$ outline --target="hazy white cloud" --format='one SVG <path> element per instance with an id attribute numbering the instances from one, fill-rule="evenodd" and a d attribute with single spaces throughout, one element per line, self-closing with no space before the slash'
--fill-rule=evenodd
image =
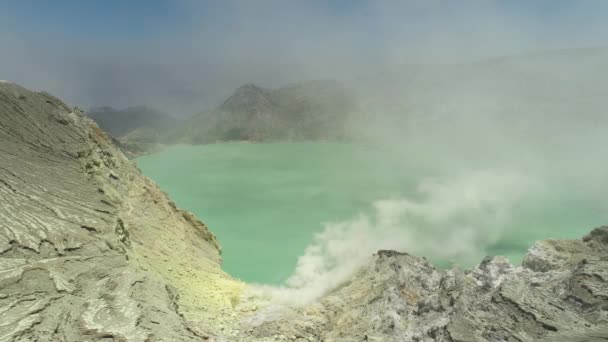
<path id="1" fill-rule="evenodd" d="M 89 41 L 81 35 L 25 34 L 11 27 L 12 20 L 3 20 L 2 31 L 3 53 L 0 57 L 0 74 L 30 87 L 48 90 L 69 101 L 86 106 L 106 104 L 124 106 L 144 103 L 167 110 L 188 114 L 216 104 L 242 83 L 253 82 L 272 87 L 299 80 L 326 78 L 351 79 L 396 65 L 412 62 L 452 62 L 541 49 L 601 44 L 605 42 L 608 23 L 601 14 L 608 6 L 605 2 L 589 1 L 563 6 L 567 13 L 562 13 L 547 1 L 541 10 L 533 10 L 535 5 L 510 6 L 504 1 L 362 1 L 338 3 L 319 1 L 296 2 L 271 0 L 250 2 L 237 0 L 218 3 L 194 1 L 177 1 L 172 4 L 188 15 L 180 19 L 180 27 L 169 33 L 128 40 L 129 36 L 107 39 L 96 33 Z M 87 27 L 75 28 L 86 32 Z"/>
<path id="2" fill-rule="evenodd" d="M 322 232 L 316 235 L 313 242 L 299 259 L 295 270 L 287 282 L 287 287 L 262 286 L 254 288 L 253 292 L 280 302 L 304 304 L 314 300 L 345 281 L 374 253 L 382 249 L 402 251 L 437 260 L 451 260 L 468 265 L 480 260 L 486 253 L 485 249 L 498 241 L 511 218 L 513 206 L 525 196 L 535 191 L 535 180 L 515 172 L 484 170 L 455 175 L 446 179 L 425 179 L 420 182 L 417 196 L 410 198 L 384 200 L 374 203 L 373 216 L 362 214 L 343 222 L 329 223 Z"/>

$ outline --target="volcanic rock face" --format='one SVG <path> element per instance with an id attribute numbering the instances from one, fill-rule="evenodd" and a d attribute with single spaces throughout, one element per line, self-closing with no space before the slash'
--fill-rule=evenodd
<path id="1" fill-rule="evenodd" d="M 220 268 L 219 246 L 205 225 L 188 213 L 180 210 L 112 145 L 107 135 L 77 109 L 73 109 L 48 94 L 31 92 L 14 84 L 2 83 L 0 87 L 0 341 L 151 341 L 199 340 L 215 328 L 211 321 L 223 310 L 231 309 L 231 297 L 238 296 L 241 284 L 224 274 Z"/>
<path id="2" fill-rule="evenodd" d="M 315 304 L 297 311 L 284 309 L 285 315 L 275 315 L 276 319 L 259 322 L 253 331 L 259 339 L 276 335 L 293 336 L 298 340 L 347 341 L 493 341 L 607 341 L 608 335 L 608 227 L 594 229 L 584 240 L 538 242 L 528 253 L 522 266 L 514 267 L 503 257 L 488 257 L 477 267 L 471 271 L 449 270 L 437 270 L 425 259 L 391 251 L 380 251 L 344 285 Z M 258 315 L 265 315 L 262 309 Z"/>
<path id="3" fill-rule="evenodd" d="M 44 93 L 35 93 L 10 83 L 0 83 L 0 341 L 321 341 L 570 341 L 607 341 L 608 335 L 608 227 L 597 228 L 581 240 L 537 242 L 528 252 L 521 267 L 512 265 L 503 257 L 488 257 L 472 270 L 438 270 L 425 259 L 393 251 L 378 251 L 349 281 L 317 301 L 303 307 L 292 307 L 242 295 L 244 285 L 221 272 L 218 242 L 208 228 L 193 215 L 179 209 L 114 146 L 108 136 L 79 111 Z"/>

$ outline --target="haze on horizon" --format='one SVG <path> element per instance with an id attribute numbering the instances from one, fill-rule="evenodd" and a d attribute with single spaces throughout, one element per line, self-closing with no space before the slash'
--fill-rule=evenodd
<path id="1" fill-rule="evenodd" d="M 86 108 L 109 105 L 119 108 L 143 104 L 183 117 L 217 105 L 240 85 L 251 82 L 266 87 L 278 87 L 288 83 L 314 79 L 354 80 L 412 63 L 458 63 L 558 49 L 605 46 L 608 23 L 604 18 L 608 5 L 605 1 L 471 1 L 461 2 L 439 1 L 326 1 L 288 2 L 275 0 L 261 1 L 108 1 L 98 2 L 67 0 L 48 2 L 27 0 L 4 2 L 0 17 L 0 38 L 4 44 L 0 60 L 0 78 L 10 80 L 31 88 L 48 91 L 72 103 Z"/>

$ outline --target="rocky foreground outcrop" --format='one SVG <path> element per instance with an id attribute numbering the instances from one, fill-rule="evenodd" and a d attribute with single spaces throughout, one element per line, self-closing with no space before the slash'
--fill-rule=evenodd
<path id="1" fill-rule="evenodd" d="M 393 251 L 378 251 L 349 281 L 316 302 L 302 307 L 292 307 L 262 298 L 246 296 L 245 285 L 222 272 L 219 246 L 213 234 L 193 215 L 179 209 L 113 145 L 110 138 L 78 110 L 45 93 L 34 93 L 11 83 L 0 83 L 0 341 L 369 341 L 608 341 L 608 227 L 597 228 L 581 240 L 538 242 L 529 250 L 521 266 L 513 266 L 503 257 L 485 258 L 478 267 L 468 271 L 437 269 L 425 259 Z"/>
<path id="2" fill-rule="evenodd" d="M 515 267 L 504 257 L 488 257 L 472 270 L 438 270 L 425 259 L 393 251 L 380 251 L 345 284 L 318 302 L 300 310 L 284 309 L 279 315 L 265 308 L 246 322 L 256 325 L 252 332 L 259 338 L 279 335 L 302 341 L 414 341 L 418 342 L 489 341 L 518 341 L 575 342 L 608 340 L 608 226 L 594 230 L 582 240 L 550 240 L 538 242 L 529 250 L 522 265 Z M 275 319 L 262 319 L 263 315 Z"/>
<path id="3" fill-rule="evenodd" d="M 221 271 L 219 247 L 213 234 L 191 214 L 180 210 L 112 144 L 110 138 L 77 108 L 71 108 L 47 93 L 34 93 L 11 83 L 0 83 L 0 341 L 198 341 L 217 333 L 217 317 L 227 316 L 243 285 Z"/>

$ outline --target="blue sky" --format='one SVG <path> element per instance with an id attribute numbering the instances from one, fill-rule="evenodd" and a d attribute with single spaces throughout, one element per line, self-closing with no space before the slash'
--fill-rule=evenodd
<path id="1" fill-rule="evenodd" d="M 211 23 L 214 30 L 230 23 L 244 1 L 130 0 L 99 0 L 95 1 L 67 0 L 44 1 L 40 0 L 8 0 L 1 3 L 3 26 L 22 33 L 43 36 L 58 35 L 68 39 L 93 39 L 116 40 L 149 39 L 158 36 L 177 34 L 200 28 L 199 24 Z M 470 12 L 482 4 L 492 3 L 497 10 L 548 29 L 559 29 L 560 25 L 575 26 L 586 26 L 587 19 L 597 17 L 598 13 L 608 8 L 603 1 L 583 0 L 578 1 L 558 0 L 514 0 L 492 1 L 400 1 L 411 5 L 396 5 L 402 9 L 418 8 L 418 12 L 400 13 L 406 22 L 422 17 L 433 16 L 439 17 L 450 14 L 461 15 L 457 12 Z M 299 2 L 310 4 L 306 8 L 315 8 L 335 17 L 347 16 L 357 13 L 367 14 L 367 21 L 358 22 L 361 26 L 373 29 L 375 19 L 372 10 L 375 6 L 372 1 L 352 0 L 333 0 L 325 1 L 313 0 Z M 275 5 L 281 1 L 257 1 L 257 3 Z M 284 3 L 276 9 L 285 8 Z M 265 4 L 258 7 L 266 10 Z"/>
<path id="2" fill-rule="evenodd" d="M 606 45 L 608 26 L 608 1 L 590 0 L 571 1 L 561 0 L 380 1 L 346 0 L 322 1 L 240 0 L 206 1 L 184 0 L 167 1 L 157 0 L 79 0 L 7 0 L 0 3 L 0 38 L 3 43 L 3 53 L 0 57 L 0 79 L 11 79 L 29 87 L 46 89 L 82 106 L 105 105 L 125 106 L 146 103 L 172 110 L 189 111 L 214 104 L 241 83 L 252 82 L 267 86 L 278 86 L 292 81 L 315 78 L 346 78 L 407 63 L 457 62 L 542 50 Z"/>
<path id="3" fill-rule="evenodd" d="M 184 20 L 179 20 L 188 14 L 170 1 L 118 0 L 92 1 L 62 0 L 53 1 L 29 0 L 9 1 L 3 1 L 3 20 L 8 21 L 13 29 L 27 35 L 39 35 L 44 37 L 55 36 L 60 36 L 67 39 L 89 39 L 124 40 L 139 39 L 165 33 L 174 33 L 184 26 Z"/>

